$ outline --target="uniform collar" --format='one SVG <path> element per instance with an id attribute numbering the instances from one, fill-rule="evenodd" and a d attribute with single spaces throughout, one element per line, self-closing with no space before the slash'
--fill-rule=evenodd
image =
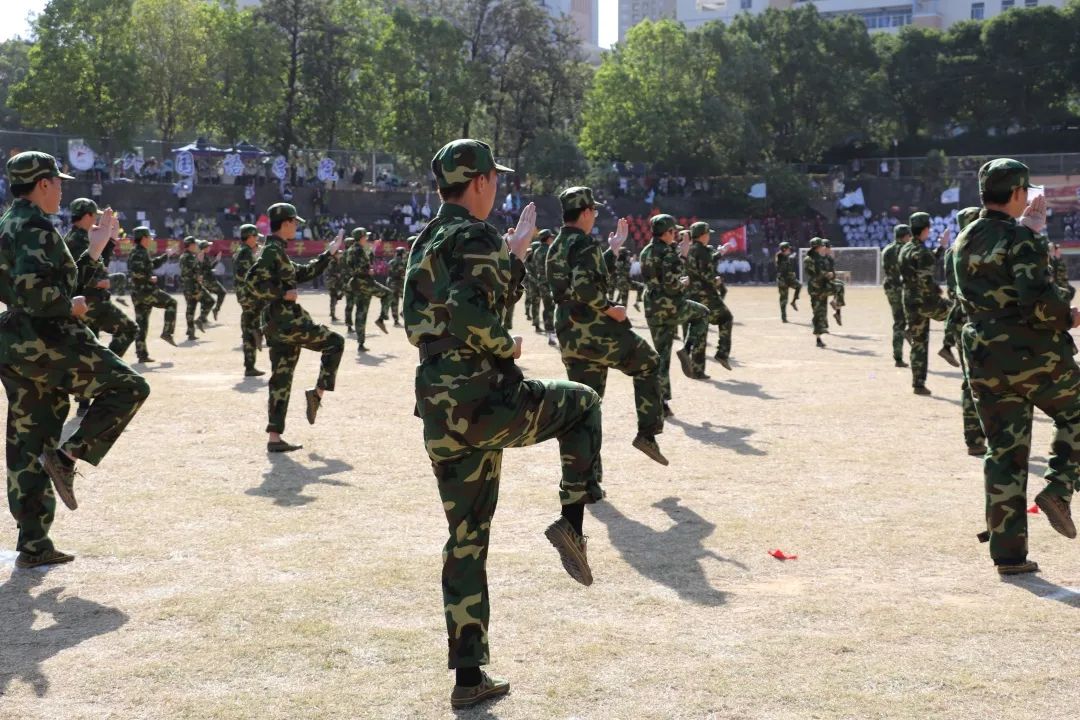
<path id="1" fill-rule="evenodd" d="M 1015 222 L 1014 218 L 1006 213 L 996 210 L 984 208 L 979 212 L 979 217 L 1004 221 L 1009 222 Z"/>
<path id="2" fill-rule="evenodd" d="M 476 218 L 463 206 L 449 202 L 444 202 L 440 207 L 437 213 L 437 217 L 447 219 L 468 219 L 479 222 L 480 220 Z"/>

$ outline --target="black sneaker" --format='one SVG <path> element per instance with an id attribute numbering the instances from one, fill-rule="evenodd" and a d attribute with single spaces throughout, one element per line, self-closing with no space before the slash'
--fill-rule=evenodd
<path id="1" fill-rule="evenodd" d="M 76 415 L 79 417 L 84 417 L 88 412 L 90 408 L 90 401 L 86 400 L 78 401 L 78 405 L 76 411 Z"/>
<path id="2" fill-rule="evenodd" d="M 592 584 L 593 579 L 588 562 L 586 549 L 587 539 L 577 533 L 566 518 L 560 517 L 547 528 L 544 535 L 554 547 L 558 550 L 563 567 L 572 578 L 582 584 L 588 586 Z"/>
<path id="3" fill-rule="evenodd" d="M 44 470 L 52 482 L 57 495 L 68 509 L 73 511 L 77 509 L 78 505 L 73 489 L 75 472 L 74 468 L 75 463 L 64 456 L 57 450 L 47 450 L 38 457 Z"/>
<path id="4" fill-rule="evenodd" d="M 667 401 L 663 401 L 663 414 L 665 418 L 669 418 L 674 416 L 674 413 Z"/>
<path id="5" fill-rule="evenodd" d="M 157 361 L 148 356 L 142 356 L 137 358 L 138 363 L 145 364 L 156 362 Z"/>
<path id="6" fill-rule="evenodd" d="M 451 704 L 453 708 L 464 708 L 472 706 L 486 700 L 506 695 L 510 689 L 510 683 L 504 679 L 488 675 L 485 671 L 481 671 L 482 679 L 478 686 L 454 686 L 451 695 Z"/>
<path id="7" fill-rule="evenodd" d="M 68 563 L 76 558 L 72 555 L 61 552 L 54 549 L 35 554 L 29 554 L 24 551 L 19 553 L 16 559 L 15 564 L 17 568 L 24 569 L 47 565 Z"/>
<path id="8" fill-rule="evenodd" d="M 798 301 L 793 299 L 791 302 L 791 308 L 796 311 L 798 311 L 797 302 Z"/>
<path id="9" fill-rule="evenodd" d="M 904 361 L 899 359 L 894 362 L 895 367 L 900 368 L 907 368 L 910 366 Z"/>
<path id="10" fill-rule="evenodd" d="M 358 353 L 364 353 L 369 352 L 369 350 L 364 344 L 360 344 L 359 346 L 358 344 Z"/>
<path id="11" fill-rule="evenodd" d="M 163 334 L 159 337 L 168 344 L 172 346 L 176 347 L 176 342 L 171 334 Z"/>
<path id="12" fill-rule="evenodd" d="M 730 371 L 733 369 L 727 357 L 721 357 L 717 356 L 715 359 L 717 360 L 719 364 L 727 370 Z"/>
<path id="13" fill-rule="evenodd" d="M 834 318 L 839 326 L 842 326 L 841 313 L 840 308 L 836 307 L 834 314 Z"/>
<path id="14" fill-rule="evenodd" d="M 675 352 L 679 361 L 683 374 L 692 378 L 694 374 L 691 363 L 689 348 L 685 347 Z"/>
<path id="15" fill-rule="evenodd" d="M 639 433 L 632 442 L 632 446 L 642 452 L 656 462 L 664 466 L 669 465 L 669 462 L 662 453 L 658 445 L 654 436 Z"/>
<path id="16" fill-rule="evenodd" d="M 1067 538 L 1074 539 L 1077 534 L 1075 526 L 1071 517 L 1070 505 L 1068 501 L 1059 496 L 1049 494 L 1044 490 L 1035 497 L 1035 503 L 1046 516 L 1053 529 Z"/>
<path id="17" fill-rule="evenodd" d="M 374 323 L 379 329 L 383 334 L 388 334 L 388 330 L 385 324 L 385 320 L 382 318 L 378 318 Z"/>
<path id="18" fill-rule="evenodd" d="M 938 356 L 943 358 L 948 364 L 954 367 L 960 367 L 960 363 L 954 355 L 951 347 L 943 346 L 938 353 Z"/>
<path id="19" fill-rule="evenodd" d="M 933 393 L 929 389 L 924 386 L 913 386 L 913 393 L 917 395 L 924 396 L 929 396 Z"/>
<path id="20" fill-rule="evenodd" d="M 970 456 L 983 458 L 987 451 L 987 447 L 984 445 L 975 446 L 969 447 L 967 451 Z"/>
<path id="21" fill-rule="evenodd" d="M 294 445 L 282 440 L 282 441 L 267 442 L 267 452 L 272 453 L 278 453 L 291 452 L 297 450 L 302 449 L 303 445 Z"/>
<path id="22" fill-rule="evenodd" d="M 254 377 L 266 375 L 265 371 L 260 370 L 256 368 L 250 368 L 245 370 L 244 377 Z"/>
<path id="23" fill-rule="evenodd" d="M 821 348 L 825 348 L 826 346 L 824 342 L 822 341 L 820 337 L 816 337 L 816 347 Z"/>
<path id="24" fill-rule="evenodd" d="M 314 424 L 318 410 L 321 404 L 321 399 L 315 389 L 310 389 L 305 391 L 306 407 L 306 417 L 310 425 Z"/>
<path id="25" fill-rule="evenodd" d="M 1039 568 L 1036 562 L 1032 561 L 1024 560 L 1014 562 L 1008 561 L 1006 562 L 996 563 L 996 569 L 1000 576 L 1008 576 L 1038 572 Z"/>

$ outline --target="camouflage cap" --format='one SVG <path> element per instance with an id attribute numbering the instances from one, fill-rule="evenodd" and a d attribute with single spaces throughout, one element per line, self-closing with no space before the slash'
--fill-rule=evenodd
<path id="1" fill-rule="evenodd" d="M 710 233 L 711 229 L 708 223 L 704 222 L 694 222 L 689 229 L 691 238 L 696 239 L 702 235 L 706 235 Z"/>
<path id="2" fill-rule="evenodd" d="M 296 209 L 292 204 L 284 203 L 277 203 L 269 207 L 267 211 L 268 218 L 271 223 L 280 222 L 286 220 L 294 219 L 299 223 L 304 223 L 307 221 L 299 216 Z"/>
<path id="3" fill-rule="evenodd" d="M 781 250 L 787 249 L 791 249 L 792 246 L 791 246 L 790 242 L 785 241 L 780 243 L 779 248 Z"/>
<path id="4" fill-rule="evenodd" d="M 894 228 L 894 239 L 898 240 L 912 235 L 912 231 L 910 226 L 905 224 L 897 224 Z"/>
<path id="5" fill-rule="evenodd" d="M 831 242 L 829 239 L 825 238 L 821 238 L 821 243 L 823 247 L 830 248 L 831 246 Z"/>
<path id="6" fill-rule="evenodd" d="M 133 229 L 132 234 L 132 240 L 137 242 L 138 241 L 145 237 L 151 237 L 151 231 L 149 227 L 145 226 L 140 226 Z"/>
<path id="7" fill-rule="evenodd" d="M 913 235 L 917 235 L 927 228 L 931 226 L 931 218 L 929 214 L 925 212 L 916 212 L 909 216 L 909 225 Z"/>
<path id="8" fill-rule="evenodd" d="M 968 207 L 958 212 L 957 219 L 959 229 L 962 230 L 968 225 L 976 219 L 977 219 L 981 211 L 981 207 Z"/>
<path id="9" fill-rule="evenodd" d="M 543 242 L 545 240 L 554 236 L 554 233 L 549 229 L 543 229 L 538 232 L 536 236 L 536 240 Z"/>
<path id="10" fill-rule="evenodd" d="M 823 246 L 823 239 L 819 237 L 813 237 L 809 242 L 809 246 L 813 248 L 814 247 L 819 247 Z"/>
<path id="11" fill-rule="evenodd" d="M 197 244 L 200 249 L 205 249 L 211 246 L 210 242 L 206 240 L 197 240 Z"/>
<path id="12" fill-rule="evenodd" d="M 89 213 L 98 213 L 99 209 L 97 204 L 94 200 L 86 198 L 79 198 L 71 202 L 69 207 L 72 219 L 80 218 Z"/>
<path id="13" fill-rule="evenodd" d="M 683 226 L 679 225 L 673 216 L 666 214 L 659 214 L 651 218 L 650 222 L 652 234 L 656 236 L 662 235 L 668 231 L 673 229 L 678 230 L 684 230 Z"/>
<path id="14" fill-rule="evenodd" d="M 261 236 L 261 234 L 256 226 L 252 224 L 244 224 L 239 228 L 240 239 L 243 240 L 251 236 Z"/>
<path id="15" fill-rule="evenodd" d="M 515 172 L 511 168 L 496 164 L 490 145 L 483 142 L 471 139 L 458 139 L 445 145 L 436 153 L 431 162 L 431 168 L 441 189 L 467 182 L 476 177 L 487 174 L 493 169 L 499 172 Z"/>
<path id="16" fill-rule="evenodd" d="M 1005 158 L 1000 158 L 985 163 L 979 170 L 978 177 L 980 193 L 1010 193 L 1017 188 L 1038 188 L 1042 186 L 1031 185 L 1029 168 L 1024 164 L 1016 160 Z"/>
<path id="17" fill-rule="evenodd" d="M 34 183 L 42 179 L 56 177 L 68 180 L 75 179 L 71 176 L 60 172 L 57 161 L 53 156 L 46 153 L 34 151 L 29 151 L 15 155 L 8 160 L 6 166 L 7 177 L 11 185 L 25 185 Z"/>
<path id="18" fill-rule="evenodd" d="M 363 227 L 356 227 L 349 233 L 349 237 L 354 240 L 358 240 L 369 235 L 368 231 Z"/>
<path id="19" fill-rule="evenodd" d="M 193 236 L 188 236 L 183 239 L 183 245 L 186 249 L 186 247 L 192 244 L 198 244 L 199 241 Z"/>
<path id="20" fill-rule="evenodd" d="M 399 255 L 401 255 L 405 253 L 407 248 L 403 247 L 400 246 L 396 248 L 395 253 Z"/>
<path id="21" fill-rule="evenodd" d="M 559 195 L 559 199 L 563 212 L 588 208 L 603 206 L 603 204 L 595 200 L 591 187 L 577 186 L 566 189 Z"/>

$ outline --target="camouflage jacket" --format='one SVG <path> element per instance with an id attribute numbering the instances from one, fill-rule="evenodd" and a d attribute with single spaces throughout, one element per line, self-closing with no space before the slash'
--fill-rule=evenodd
<path id="1" fill-rule="evenodd" d="M 210 257 L 207 252 L 199 263 L 199 269 L 201 278 L 205 284 L 214 284 L 218 282 L 216 277 L 213 271 L 218 263 L 218 261 Z"/>
<path id="2" fill-rule="evenodd" d="M 608 300 L 609 288 L 608 284 L 609 268 L 614 265 L 613 253 L 609 250 L 604 251 L 595 239 L 576 228 L 564 226 L 547 249 L 545 269 L 545 278 L 556 304 L 573 303 L 571 313 L 575 321 L 582 322 L 590 321 L 613 305 Z"/>
<path id="3" fill-rule="evenodd" d="M 77 260 L 73 258 L 67 246 L 43 211 L 25 199 L 18 198 L 0 220 L 0 301 L 7 306 L 7 311 L 0 315 L 0 364 L 18 363 L 30 355 L 39 360 L 46 348 L 54 348 L 74 333 L 90 333 L 81 322 L 71 316 L 72 299 L 103 266 L 84 253 Z"/>
<path id="4" fill-rule="evenodd" d="M 616 257 L 614 265 L 614 282 L 616 289 L 621 290 L 629 289 L 631 280 L 630 276 L 631 262 L 629 253 L 625 253 Z"/>
<path id="5" fill-rule="evenodd" d="M 902 280 L 899 263 L 899 257 L 901 249 L 908 243 L 898 243 L 894 241 L 888 244 L 883 248 L 881 253 L 883 288 L 887 293 L 892 291 L 899 292 L 902 290 Z"/>
<path id="6" fill-rule="evenodd" d="M 1048 363 L 1052 369 L 1072 347 L 1069 332 L 1072 323 L 1069 302 L 1052 283 L 1048 268 L 1049 259 L 1042 246 L 1044 239 L 1002 212 L 983 209 L 978 217 L 959 234 L 948 272 L 954 273 L 957 296 L 970 321 L 965 328 L 965 349 L 971 348 L 971 372 L 973 377 L 985 378 L 1021 372 L 1028 368 Z"/>
<path id="7" fill-rule="evenodd" d="M 546 263 L 548 254 L 550 251 L 550 245 L 543 242 L 533 242 L 534 248 L 529 248 L 533 250 L 531 257 L 530 269 L 535 279 L 538 288 L 543 292 L 550 292 L 551 290 L 547 283 Z"/>
<path id="8" fill-rule="evenodd" d="M 199 261 L 195 254 L 184 250 L 180 257 L 180 277 L 181 289 L 184 295 L 191 295 L 198 294 L 201 289 L 201 273 Z"/>
<path id="9" fill-rule="evenodd" d="M 1064 290 L 1068 291 L 1071 286 L 1069 281 L 1067 264 L 1062 258 L 1058 258 L 1051 256 L 1049 261 L 1050 265 L 1050 271 L 1053 283 Z"/>
<path id="10" fill-rule="evenodd" d="M 532 262 L 535 250 L 539 243 L 535 241 L 530 245 L 523 258 L 523 263 L 525 270 L 525 282 L 526 286 L 535 289 L 539 280 L 534 273 Z"/>
<path id="11" fill-rule="evenodd" d="M 376 282 L 372 274 L 372 256 L 370 251 L 364 248 L 359 243 L 355 243 L 344 253 L 345 275 L 347 279 L 347 286 L 350 291 L 357 294 L 372 294 L 375 288 Z"/>
<path id="12" fill-rule="evenodd" d="M 168 254 L 162 254 L 155 258 L 151 258 L 147 249 L 136 243 L 130 252 L 128 260 L 128 274 L 132 289 L 132 294 L 137 298 L 150 292 L 156 288 L 153 278 L 153 270 L 160 267 L 168 258 Z"/>
<path id="13" fill-rule="evenodd" d="M 245 243 L 241 243 L 240 247 L 233 258 L 234 288 L 238 301 L 245 305 L 253 303 L 249 299 L 249 294 L 246 289 L 245 280 L 249 271 L 256 261 L 254 250 Z"/>
<path id="14" fill-rule="evenodd" d="M 904 244 L 899 253 L 899 263 L 903 286 L 905 304 L 912 305 L 918 305 L 933 298 L 941 295 L 941 290 L 933 276 L 934 268 L 942 250 L 932 252 L 928 249 L 919 240 L 913 240 Z"/>
<path id="15" fill-rule="evenodd" d="M 327 289 L 336 293 L 342 290 L 344 283 L 344 266 L 343 255 L 339 255 L 332 258 L 327 268 L 324 273 Z"/>
<path id="16" fill-rule="evenodd" d="M 262 315 L 263 325 L 268 328 L 268 337 L 272 340 L 274 335 L 287 334 L 293 325 L 307 316 L 297 301 L 288 301 L 283 297 L 290 291 L 297 290 L 299 284 L 310 281 L 321 274 L 330 262 L 331 255 L 325 251 L 312 262 L 305 264 L 294 263 L 287 255 L 285 241 L 274 235 L 269 235 L 262 252 L 245 276 L 243 292 L 246 300 L 264 304 Z"/>
<path id="17" fill-rule="evenodd" d="M 388 264 L 388 286 L 395 291 L 400 291 L 403 287 L 407 263 L 406 258 L 396 255 Z"/>
<path id="18" fill-rule="evenodd" d="M 690 281 L 687 291 L 687 296 L 710 307 L 719 299 L 723 298 L 717 283 L 716 260 L 720 251 L 714 251 L 709 245 L 696 242 L 692 242 L 685 263 L 686 273 Z"/>
<path id="19" fill-rule="evenodd" d="M 685 298 L 685 291 L 679 279 L 685 274 L 684 263 L 679 254 L 677 244 L 666 244 L 655 238 L 642 250 L 640 258 L 643 280 L 645 284 L 644 301 L 647 320 L 651 323 L 659 323 L 670 322 L 677 316 L 680 306 Z"/>
<path id="20" fill-rule="evenodd" d="M 825 257 L 812 250 L 803 257 L 803 272 L 808 292 L 815 293 L 821 293 L 826 291 L 829 280 L 826 275 L 828 271 L 824 262 Z"/>
<path id="21" fill-rule="evenodd" d="M 102 267 L 89 277 L 84 287 L 80 288 L 80 293 L 90 300 L 104 300 L 109 298 L 110 291 L 95 287 L 99 282 L 108 279 L 109 275 L 107 268 L 112 255 L 113 243 L 110 241 L 102 252 L 101 261 Z M 77 258 L 83 255 L 89 248 L 89 236 L 87 231 L 80 228 L 73 227 L 64 239 L 69 251 L 73 258 Z"/>
<path id="22" fill-rule="evenodd" d="M 777 282 L 782 285 L 791 284 L 797 282 L 797 269 L 795 256 L 793 253 L 785 256 L 781 253 L 777 253 L 776 257 L 777 277 Z"/>
<path id="23" fill-rule="evenodd" d="M 525 270 L 522 262 L 510 254 L 506 244 L 493 226 L 470 215 L 466 209 L 453 203 L 444 203 L 433 220 L 427 226 L 412 246 L 405 280 L 403 306 L 404 321 L 408 339 L 414 346 L 453 336 L 468 347 L 453 352 L 459 357 L 463 351 L 503 359 L 512 358 L 516 345 L 503 323 L 504 311 L 520 298 Z M 460 380 L 448 377 L 447 382 L 456 385 Z"/>

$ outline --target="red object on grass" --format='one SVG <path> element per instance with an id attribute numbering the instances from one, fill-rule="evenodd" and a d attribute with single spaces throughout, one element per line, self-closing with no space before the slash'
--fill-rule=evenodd
<path id="1" fill-rule="evenodd" d="M 1032 506 L 1028 508 L 1027 513 L 1032 514 L 1039 514 L 1039 509 L 1037 505 L 1032 505 Z"/>
<path id="2" fill-rule="evenodd" d="M 777 559 L 782 560 L 793 560 L 799 557 L 796 555 L 790 555 L 779 549 L 769 550 L 768 554 Z"/>

